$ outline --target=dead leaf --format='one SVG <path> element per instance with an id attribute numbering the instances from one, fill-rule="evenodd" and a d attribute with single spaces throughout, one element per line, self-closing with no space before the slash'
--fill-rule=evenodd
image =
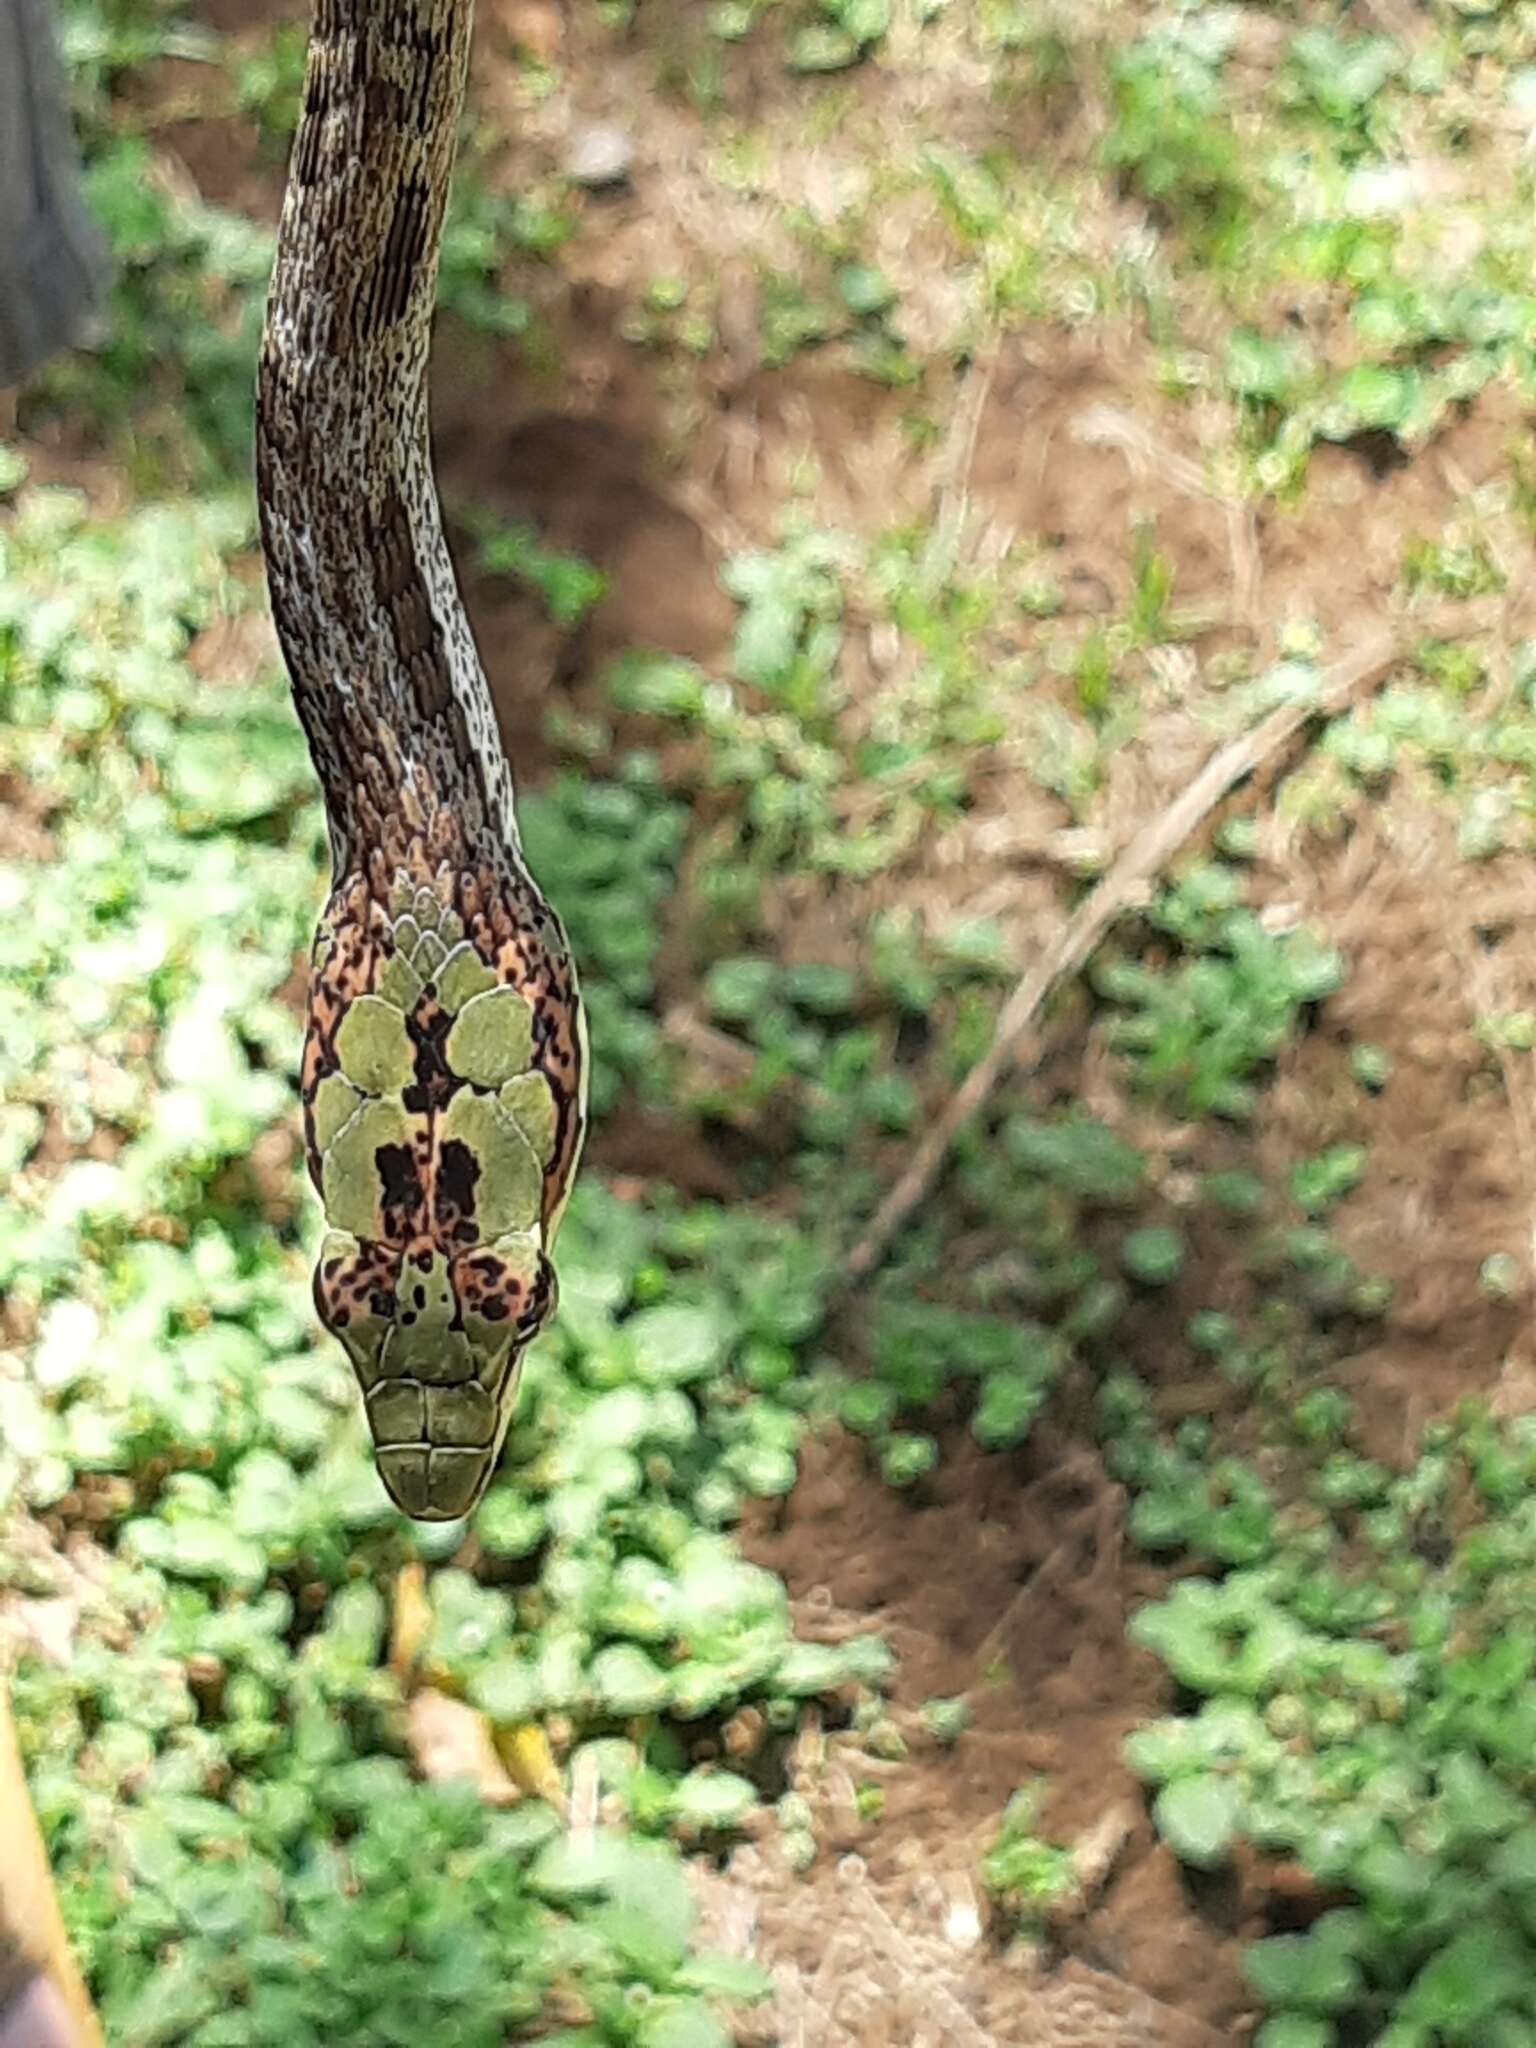
<path id="1" fill-rule="evenodd" d="M 565 1811 L 564 1785 L 544 1730 L 535 1722 L 498 1730 L 495 1737 L 495 1748 L 516 1785 L 525 1793 L 543 1799 L 561 1813 Z"/>
<path id="2" fill-rule="evenodd" d="M 408 1742 L 417 1767 L 429 1782 L 469 1778 L 487 1805 L 504 1806 L 515 1803 L 522 1794 L 502 1766 L 485 1716 L 466 1704 L 428 1687 L 413 1694 L 408 1707 Z"/>
<path id="3" fill-rule="evenodd" d="M 395 1578 L 389 1657 L 389 1667 L 403 1682 L 415 1667 L 431 1628 L 432 1610 L 426 1591 L 425 1567 L 418 1560 L 402 1567 Z"/>

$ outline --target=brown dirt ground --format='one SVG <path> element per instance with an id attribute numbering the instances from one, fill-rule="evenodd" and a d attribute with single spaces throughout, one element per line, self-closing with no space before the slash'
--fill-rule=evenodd
<path id="1" fill-rule="evenodd" d="M 1287 621 L 1312 614 L 1339 653 L 1393 617 L 1402 551 L 1496 473 L 1521 420 L 1495 391 L 1406 466 L 1372 465 L 1368 451 L 1324 450 L 1300 511 L 1248 515 L 1205 484 L 1199 420 L 1158 398 L 1143 345 L 1036 329 L 929 397 L 948 429 L 936 454 L 915 455 L 901 421 L 912 400 L 854 378 L 829 354 L 769 372 L 753 359 L 748 248 L 773 241 L 772 205 L 724 204 L 696 167 L 697 117 L 636 122 L 654 96 L 654 49 L 612 47 L 556 0 L 499 0 L 486 11 L 478 76 L 483 107 L 507 121 L 506 179 L 546 176 L 571 120 L 620 114 L 643 136 L 634 191 L 598 201 L 571 252 L 531 281 L 560 369 L 536 376 L 513 350 L 443 327 L 433 379 L 446 503 L 486 503 L 605 569 L 611 592 L 577 636 L 563 636 L 505 582 L 465 575 L 507 740 L 521 763 L 542 759 L 541 712 L 556 693 L 580 708 L 605 657 L 636 642 L 716 660 L 732 619 L 714 573 L 723 550 L 771 534 L 796 464 L 814 460 L 820 517 L 869 532 L 906 513 L 956 512 L 976 553 L 996 559 L 1014 534 L 1037 535 L 1052 553 L 1070 616 L 1106 613 L 1125 600 L 1131 528 L 1145 516 L 1175 568 L 1178 603 L 1209 616 L 1196 651 L 1269 659 Z M 1252 2021 L 1236 1959 L 1274 1909 L 1272 1871 L 1195 1886 L 1157 1844 L 1119 1745 L 1168 1699 L 1158 1665 L 1125 1643 L 1125 1616 L 1163 1583 L 1121 1540 L 1121 1498 L 1095 1452 L 1088 1389 L 1075 1387 L 1018 1456 L 983 1456 L 958 1429 L 922 1502 L 891 1495 L 847 1442 L 813 1446 L 794 1497 L 747 1529 L 750 1552 L 785 1576 L 808 1632 L 879 1627 L 899 1652 L 898 1719 L 931 1695 L 968 1695 L 976 1720 L 951 1752 L 921 1743 L 895 1768 L 860 1756 L 850 1735 L 795 1759 L 829 1849 L 805 1878 L 788 1872 L 766 1838 L 699 1882 L 717 1938 L 773 1965 L 780 1995 L 749 2038 L 803 2048 L 871 2043 L 1206 2048 L 1247 2039 Z M 1477 1006 L 1515 1006 L 1534 972 L 1532 883 L 1515 862 L 1454 865 L 1443 819 L 1401 786 L 1374 812 L 1361 807 L 1323 858 L 1267 825 L 1261 874 L 1270 905 L 1316 922 L 1348 955 L 1351 973 L 1319 1032 L 1285 1062 L 1259 1123 L 1260 1157 L 1277 1167 L 1342 1136 L 1370 1143 L 1373 1175 L 1339 1218 L 1347 1248 L 1396 1287 L 1372 1344 L 1345 1363 L 1374 1450 L 1400 1456 L 1424 1417 L 1471 1390 L 1491 1390 L 1512 1411 L 1536 1404 L 1525 1304 L 1490 1305 L 1475 1278 L 1488 1251 L 1529 1252 L 1536 1155 L 1528 1093 L 1471 1034 Z M 894 886 L 929 910 L 1004 915 L 1022 958 L 1062 913 L 1062 814 L 1006 763 L 989 798 Z M 984 1928 L 972 1873 L 1010 1792 L 1036 1774 L 1051 1780 L 1046 1826 L 1100 1866 L 1085 1912 L 1038 1955 L 1007 1955 Z M 657 269 L 694 267 L 704 255 L 747 300 L 723 354 L 686 381 L 618 337 L 618 312 Z M 281 173 L 258 154 L 251 126 L 186 103 L 201 82 L 171 68 L 147 89 L 172 150 L 209 198 L 272 218 Z M 1102 828 L 1111 849 L 1183 780 L 1210 743 L 1196 708 L 1174 687 L 1117 764 Z M 719 1161 L 674 1156 L 675 1136 L 653 1120 L 613 1141 L 610 1167 L 728 1189 Z M 1348 1083 L 1341 1051 L 1355 1038 L 1386 1046 L 1400 1078 L 1375 1100 Z M 562 57 L 570 83 L 532 110 L 507 57 L 513 46 Z M 857 84 L 858 121 L 908 118 L 918 86 L 873 70 Z M 1177 1303 L 1144 1330 L 1150 1372 L 1186 1370 Z M 730 89 L 761 121 L 786 83 L 748 54 Z M 960 68 L 921 90 L 929 114 L 951 94 L 972 130 L 983 117 Z M 207 2 L 207 17 L 243 34 L 297 9 Z M 1531 625 L 1523 575 L 1491 621 L 1503 645 Z M 1115 1100 L 1090 1040 L 1075 1048 L 1078 1092 Z M 855 1783 L 873 1778 L 886 1794 L 878 1822 L 857 1819 Z M 694 37 L 684 9 L 657 10 L 682 62 Z M 1198 1139 L 1173 1133 L 1169 1175 L 1201 1165 Z M 836 901 L 820 904 L 817 931 L 837 933 Z M 931 325 L 943 328 L 942 278 L 934 278 Z"/>
<path id="2" fill-rule="evenodd" d="M 1098 1465 L 1086 1403 L 1069 1402 L 1017 1457 L 988 1456 L 957 1434 L 922 1505 L 910 1506 L 870 1477 L 859 1450 L 844 1442 L 815 1447 L 778 1528 L 758 1528 L 752 1554 L 786 1576 L 807 1630 L 878 1626 L 899 1655 L 896 1719 L 912 1736 L 911 1757 L 894 1767 L 866 1757 L 853 1738 L 833 1738 L 823 1769 L 800 1774 L 831 1852 L 805 1881 L 786 1878 L 765 1846 L 735 1857 L 729 1878 L 747 1888 L 757 1914 L 757 1950 L 781 1966 L 787 1989 L 761 2037 L 826 2041 L 1124 2041 L 1182 2047 L 1231 2039 L 1245 2007 L 1236 1961 L 1240 1939 L 1261 1930 L 1257 1897 L 1194 1898 L 1153 1835 L 1137 1785 L 1118 1758 L 1124 1736 L 1167 1704 L 1160 1668 L 1124 1639 L 1127 1608 L 1157 1594 L 1161 1579 L 1122 1545 L 1122 1496 Z M 1052 1838 L 1073 1843 L 1099 1871 L 1086 1910 L 1039 1954 L 1009 1956 L 991 1946 L 973 1876 L 1010 1791 L 1037 1775 L 1051 1784 L 1045 1821 Z M 913 1710 L 927 1697 L 966 1696 L 975 1720 L 950 1753 L 924 1742 Z M 878 1822 L 859 1822 L 853 1786 L 873 1779 L 885 1793 Z M 1090 2008 L 1099 2011 L 1098 2031 L 1080 2032 Z"/>

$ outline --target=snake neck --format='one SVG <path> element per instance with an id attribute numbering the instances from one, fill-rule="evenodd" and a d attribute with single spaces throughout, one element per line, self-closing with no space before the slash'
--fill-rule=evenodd
<path id="1" fill-rule="evenodd" d="M 301 1089 L 307 1158 L 328 1226 L 315 1276 L 316 1312 L 353 1361 L 386 1489 L 405 1513 L 439 1521 L 469 1514 L 487 1485 L 513 1412 L 521 1357 L 555 1309 L 556 1281 L 549 1255 L 582 1150 L 588 1061 L 581 1003 L 565 933 L 520 858 L 510 774 L 444 538 L 430 462 L 426 375 L 440 241 L 467 67 L 471 0 L 316 0 L 304 95 L 281 223 L 257 388 L 257 486 L 274 619 L 325 798 L 335 874 L 313 948 Z"/>
<path id="2" fill-rule="evenodd" d="M 256 441 L 258 498 L 273 617 L 325 801 L 337 878 L 398 847 L 450 837 L 470 855 L 522 880 L 511 776 L 444 536 L 430 460 L 426 376 L 441 236 L 467 72 L 472 0 L 316 0 L 300 121 L 283 208 L 258 376 Z"/>

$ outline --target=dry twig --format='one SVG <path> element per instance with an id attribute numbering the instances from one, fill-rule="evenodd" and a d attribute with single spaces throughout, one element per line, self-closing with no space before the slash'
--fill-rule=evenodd
<path id="1" fill-rule="evenodd" d="M 981 426 L 990 395 L 997 364 L 995 351 L 975 361 L 961 391 L 940 465 L 941 475 L 937 507 L 923 567 L 930 577 L 942 576 L 952 565 L 968 512 L 970 484 Z"/>
<path id="2" fill-rule="evenodd" d="M 1339 714 L 1388 671 L 1398 650 L 1395 639 L 1383 635 L 1325 673 L 1315 697 L 1279 707 L 1252 730 L 1222 747 L 1177 797 L 1136 834 L 1107 875 L 1072 914 L 1043 954 L 1019 981 L 999 1015 L 990 1046 L 936 1118 L 877 1213 L 844 1262 L 842 1282 L 846 1288 L 869 1276 L 883 1261 L 893 1240 L 932 1190 L 955 1139 L 986 1105 L 1059 983 L 1083 967 L 1117 919 L 1141 901 L 1148 886 L 1230 790 L 1272 759 L 1311 721 Z"/>

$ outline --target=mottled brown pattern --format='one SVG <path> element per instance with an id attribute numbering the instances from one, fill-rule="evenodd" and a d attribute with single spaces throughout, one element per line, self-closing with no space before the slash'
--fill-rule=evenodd
<path id="1" fill-rule="evenodd" d="M 363 1245 L 355 1256 L 323 1258 L 315 1268 L 314 1287 L 317 1311 L 328 1327 L 343 1332 L 365 1314 L 386 1318 L 394 1312 L 401 1260 L 399 1252 L 383 1244 Z"/>
<path id="2" fill-rule="evenodd" d="M 314 1136 L 313 1116 L 315 1096 L 321 1082 L 338 1067 L 335 1051 L 336 1033 L 351 1001 L 372 989 L 383 961 L 381 925 L 363 877 L 355 876 L 334 892 L 320 923 L 311 974 L 305 1042 L 301 1070 L 301 1099 L 305 1128 L 306 1162 L 317 1193 L 320 1187 L 320 1164 Z"/>
<path id="3" fill-rule="evenodd" d="M 462 918 L 467 936 L 499 980 L 527 995 L 534 1010 L 535 1065 L 550 1080 L 557 1111 L 555 1151 L 545 1175 L 544 1221 L 548 1228 L 574 1175 L 585 1134 L 585 1070 L 578 1030 L 579 992 L 563 932 L 530 880 L 527 896 L 510 905 L 490 871 L 455 873 L 446 863 L 435 862 L 419 838 L 403 846 L 399 864 L 385 881 L 387 858 L 368 876 L 354 874 L 336 887 L 320 921 L 316 962 L 312 970 L 301 1084 L 310 1175 L 319 1190 L 319 1162 L 313 1136 L 313 1101 L 323 1079 L 339 1070 L 334 1041 L 342 1019 L 354 998 L 372 991 L 393 949 L 386 904 L 394 873 L 426 885 Z M 417 1094 L 407 1091 L 406 1107 L 424 1111 L 443 1107 L 451 1084 L 441 1057 L 433 1053 L 451 1020 L 429 999 L 409 1020 L 419 1046 Z"/>
<path id="4" fill-rule="evenodd" d="M 465 875 L 459 907 L 468 935 L 502 980 L 528 995 L 534 1008 L 534 1064 L 550 1080 L 557 1112 L 555 1151 L 546 1175 L 544 1221 L 551 1228 L 575 1173 L 585 1135 L 585 1065 L 578 1025 L 579 997 L 574 970 L 561 928 L 535 889 L 523 900 L 510 903 L 489 874 Z"/>
<path id="5" fill-rule="evenodd" d="M 425 380 L 440 238 L 468 60 L 470 0 L 318 0 L 259 365 L 256 480 L 273 615 L 327 808 L 334 878 L 317 934 L 302 1079 L 308 1169 L 323 1195 L 326 1154 L 316 1135 L 316 1095 L 339 1068 L 337 1037 L 358 999 L 375 995 L 394 951 L 395 895 L 404 880 L 456 914 L 485 969 L 529 1001 L 535 1067 L 548 1078 L 556 1109 L 555 1155 L 543 1171 L 542 1225 L 516 1247 L 485 1244 L 473 1147 L 439 1129 L 462 1081 L 444 1054 L 452 1019 L 429 982 L 405 1017 L 414 1072 L 382 1126 L 355 1121 L 341 1149 L 366 1160 L 371 1188 L 335 1200 L 378 1233 L 363 1240 L 336 1225 L 316 1280 L 317 1310 L 347 1348 L 363 1382 L 385 1482 L 406 1511 L 435 1518 L 467 1511 L 483 1488 L 510 1411 L 519 1351 L 551 1313 L 556 1285 L 548 1257 L 584 1140 L 586 1075 L 579 993 L 565 934 L 520 855 L 511 777 L 444 538 L 429 459 Z M 411 1388 L 461 1383 L 471 1351 L 498 1405 L 488 1441 L 475 1402 L 418 1398 Z M 411 1334 L 408 1371 L 383 1370 L 380 1325 Z M 335 1103 L 356 1100 L 337 1082 L 327 1130 L 336 1143 Z M 442 1330 L 441 1355 L 423 1356 L 424 1332 Z"/>

